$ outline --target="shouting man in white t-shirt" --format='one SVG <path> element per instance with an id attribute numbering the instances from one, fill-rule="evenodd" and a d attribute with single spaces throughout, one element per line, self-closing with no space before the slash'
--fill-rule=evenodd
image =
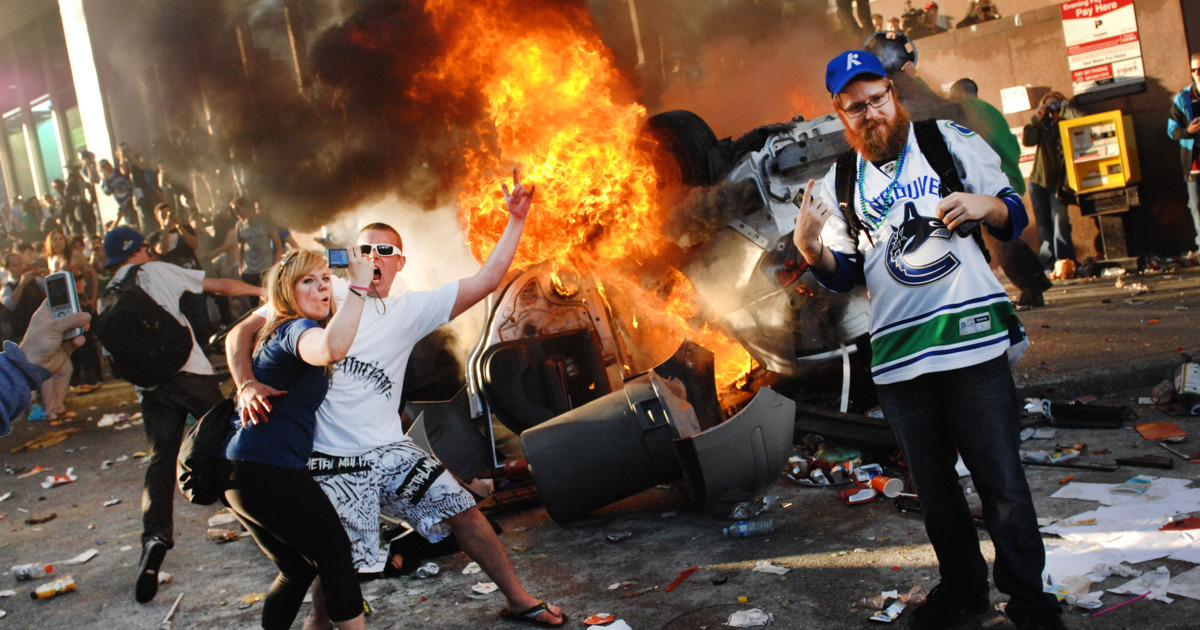
<path id="1" fill-rule="evenodd" d="M 374 308 L 365 308 L 357 334 L 345 359 L 335 366 L 328 394 L 318 410 L 313 456 L 308 466 L 337 510 L 351 540 L 357 568 L 380 571 L 388 558 L 379 538 L 379 513 L 402 519 L 433 543 L 453 534 L 460 547 L 489 574 L 508 601 L 500 616 L 545 625 L 562 625 L 568 618 L 559 608 L 532 597 L 520 583 L 500 541 L 474 501 L 437 460 L 417 448 L 403 432 L 399 416 L 402 386 L 409 356 L 419 340 L 495 291 L 512 263 L 536 187 L 524 188 L 513 171 L 513 190 L 502 187 L 510 216 L 506 229 L 480 270 L 474 276 L 447 283 L 432 291 L 408 291 L 392 296 L 392 284 L 405 263 L 402 239 L 394 227 L 373 222 L 360 231 L 358 245 L 376 266 L 370 287 L 349 286 L 345 298 L 373 301 Z M 269 398 L 283 393 L 253 380 L 250 359 L 253 336 L 266 320 L 257 313 L 235 328 L 228 338 L 227 354 L 244 419 L 251 421 L 270 408 Z M 319 588 L 314 587 L 314 608 L 303 627 L 328 628 Z"/>

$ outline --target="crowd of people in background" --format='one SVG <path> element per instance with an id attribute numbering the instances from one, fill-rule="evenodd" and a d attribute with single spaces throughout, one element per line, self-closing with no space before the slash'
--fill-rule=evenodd
<path id="1" fill-rule="evenodd" d="M 5 254 L 0 271 L 0 334 L 4 340 L 21 342 L 32 316 L 45 297 L 45 277 L 60 270 L 73 273 L 81 309 L 95 316 L 101 293 L 113 275 L 103 251 L 103 236 L 117 226 L 127 226 L 145 235 L 151 258 L 193 270 L 206 270 L 210 276 L 237 278 L 255 286 L 262 286 L 261 274 L 282 256 L 285 248 L 297 246 L 289 231 L 278 227 L 254 200 L 239 195 L 209 214 L 198 210 L 189 191 L 170 182 L 160 165 L 151 166 L 142 154 L 122 142 L 111 159 L 100 159 L 86 150 L 64 169 L 64 178 L 51 181 L 50 191 L 38 197 L 18 195 L 0 205 L 0 246 Z M 63 403 L 69 394 L 85 394 L 98 389 L 104 376 L 99 345 L 89 332 L 87 340 L 40 389 L 40 396 L 31 410 L 31 419 L 58 424 L 75 416 Z M 223 296 L 184 293 L 180 307 L 202 345 L 221 327 L 233 323 L 237 314 L 258 305 L 249 299 L 235 304 Z M 101 223 L 98 202 L 100 194 L 112 197 L 118 204 L 117 218 Z"/>
<path id="2" fill-rule="evenodd" d="M 969 0 L 966 9 L 966 17 L 956 21 L 949 15 L 942 13 L 938 2 L 932 1 L 926 2 L 922 8 L 913 7 L 911 0 L 902 16 L 885 19 L 883 15 L 877 13 L 871 14 L 869 4 L 866 0 L 838 0 L 838 13 L 843 29 L 855 33 L 861 32 L 863 36 L 882 31 L 899 31 L 915 39 L 998 19 L 1001 15 L 993 0 Z"/>

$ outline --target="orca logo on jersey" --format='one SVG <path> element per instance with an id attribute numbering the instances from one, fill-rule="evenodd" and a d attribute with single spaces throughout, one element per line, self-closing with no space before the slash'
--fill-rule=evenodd
<path id="1" fill-rule="evenodd" d="M 932 240 L 950 241 L 952 233 L 940 219 L 921 216 L 916 212 L 915 203 L 906 202 L 901 227 L 894 231 L 888 241 L 885 253 L 885 260 L 888 271 L 898 282 L 910 286 L 921 286 L 935 282 L 947 276 L 959 266 L 960 262 L 949 249 L 925 246 Z M 930 261 L 923 260 L 934 256 L 940 248 L 945 253 Z"/>
<path id="2" fill-rule="evenodd" d="M 947 121 L 946 126 L 957 131 L 961 135 L 965 137 L 970 137 L 976 135 L 973 131 L 968 128 L 957 123 L 952 121 Z"/>

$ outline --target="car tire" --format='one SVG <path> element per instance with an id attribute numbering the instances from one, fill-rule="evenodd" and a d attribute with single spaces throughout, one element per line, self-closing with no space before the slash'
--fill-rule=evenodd
<path id="1" fill-rule="evenodd" d="M 642 131 L 643 137 L 653 141 L 659 149 L 672 157 L 678 169 L 677 175 L 681 183 L 688 186 L 707 186 L 715 184 L 720 174 L 714 172 L 710 156 L 718 143 L 716 136 L 707 123 L 695 113 L 684 110 L 673 110 L 651 116 L 644 125 Z M 663 172 L 662 160 L 655 159 L 656 167 L 662 179 L 673 180 L 676 174 Z"/>

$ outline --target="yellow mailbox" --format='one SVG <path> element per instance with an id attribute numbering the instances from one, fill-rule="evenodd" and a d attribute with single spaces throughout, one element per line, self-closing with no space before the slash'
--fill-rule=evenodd
<path id="1" fill-rule="evenodd" d="M 1119 109 L 1059 122 L 1064 152 L 1068 185 L 1079 195 L 1121 189 L 1140 181 L 1141 175 L 1131 115 L 1123 115 Z"/>

